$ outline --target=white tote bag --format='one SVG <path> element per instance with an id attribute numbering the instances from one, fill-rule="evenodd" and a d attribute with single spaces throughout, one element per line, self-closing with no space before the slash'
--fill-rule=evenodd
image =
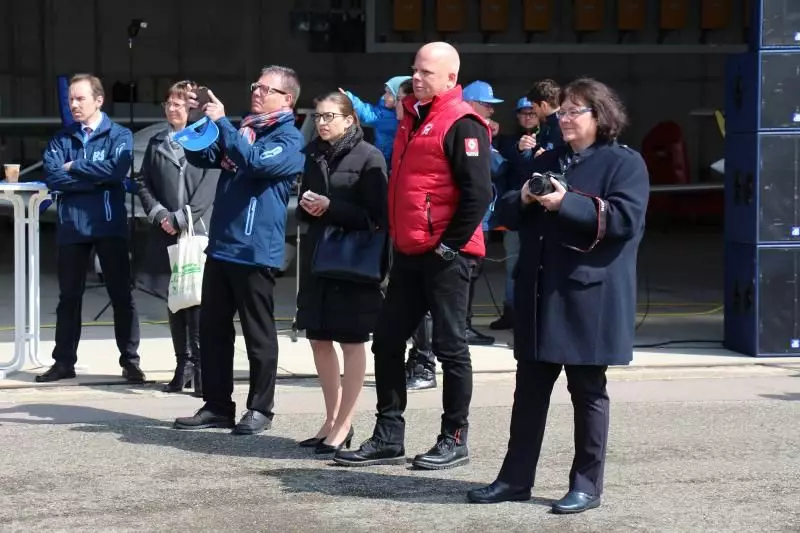
<path id="1" fill-rule="evenodd" d="M 208 237 L 204 235 L 196 235 L 190 208 L 186 206 L 188 229 L 181 233 L 176 244 L 168 246 L 168 252 L 171 269 L 171 273 L 168 296 L 168 308 L 174 313 L 182 309 L 199 305 L 201 301 L 203 272 L 206 258 L 204 251 L 208 244 Z"/>

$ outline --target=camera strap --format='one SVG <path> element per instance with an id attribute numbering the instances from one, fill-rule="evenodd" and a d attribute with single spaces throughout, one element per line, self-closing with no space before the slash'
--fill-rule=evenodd
<path id="1" fill-rule="evenodd" d="M 597 212 L 597 230 L 593 241 L 589 247 L 584 249 L 582 248 L 564 244 L 565 247 L 583 253 L 587 253 L 593 250 L 596 246 L 604 237 L 606 233 L 607 221 L 607 204 L 603 199 L 586 194 L 572 188 L 571 192 L 581 195 L 590 199 L 595 203 Z"/>

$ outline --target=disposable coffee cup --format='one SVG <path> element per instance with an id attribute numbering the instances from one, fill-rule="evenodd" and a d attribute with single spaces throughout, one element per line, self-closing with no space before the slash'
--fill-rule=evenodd
<path id="1" fill-rule="evenodd" d="M 4 164 L 4 172 L 5 178 L 8 183 L 17 183 L 19 178 L 20 170 L 20 164 Z"/>

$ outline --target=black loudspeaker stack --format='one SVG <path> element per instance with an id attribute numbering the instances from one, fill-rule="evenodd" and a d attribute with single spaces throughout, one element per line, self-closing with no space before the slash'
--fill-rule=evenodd
<path id="1" fill-rule="evenodd" d="M 729 58 L 726 71 L 725 140 L 725 312 L 724 345 L 733 351 L 752 356 L 800 356 L 800 0 L 751 0 L 749 51 Z"/>

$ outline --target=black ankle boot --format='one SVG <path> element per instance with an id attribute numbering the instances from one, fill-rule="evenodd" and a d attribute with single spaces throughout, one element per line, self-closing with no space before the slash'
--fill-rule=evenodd
<path id="1" fill-rule="evenodd" d="M 181 392 L 183 389 L 191 386 L 194 374 L 194 365 L 190 362 L 186 356 L 176 356 L 177 363 L 174 375 L 171 381 L 164 386 L 162 390 L 169 393 Z"/>

